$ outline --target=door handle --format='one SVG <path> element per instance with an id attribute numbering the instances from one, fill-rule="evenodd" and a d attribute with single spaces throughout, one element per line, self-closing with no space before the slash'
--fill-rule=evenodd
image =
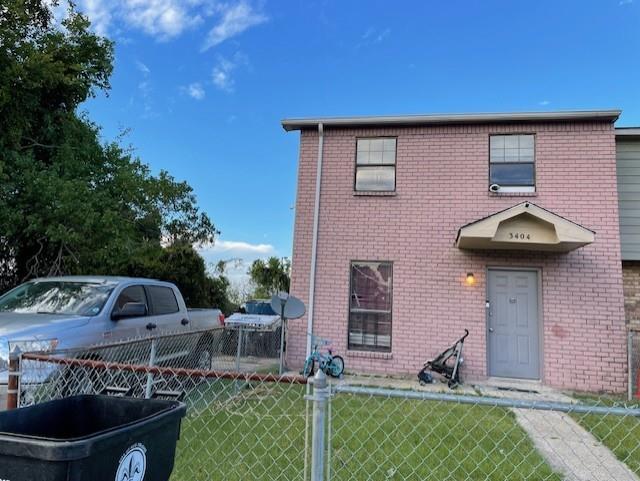
<path id="1" fill-rule="evenodd" d="M 188 325 L 190 321 L 189 319 L 185 318 L 184 317 L 181 321 L 181 325 L 184 326 Z"/>
<path id="2" fill-rule="evenodd" d="M 494 329 L 491 327 L 489 327 L 489 332 L 492 333 L 494 332 Z"/>

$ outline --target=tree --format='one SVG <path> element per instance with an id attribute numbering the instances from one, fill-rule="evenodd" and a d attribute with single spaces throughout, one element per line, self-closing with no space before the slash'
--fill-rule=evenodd
<path id="1" fill-rule="evenodd" d="M 280 291 L 288 292 L 290 284 L 290 259 L 284 258 L 271 257 L 265 261 L 261 259 L 255 260 L 252 264 L 248 272 L 252 283 L 255 287 L 253 295 L 256 298 L 267 298 Z"/>
<path id="2" fill-rule="evenodd" d="M 89 20 L 70 6 L 61 26 L 57 25 L 46 0 L 4 0 L 0 6 L 0 168 L 0 291 L 31 277 L 65 274 L 120 274 L 136 272 L 144 276 L 157 271 L 165 278 L 171 273 L 155 270 L 164 265 L 180 271 L 180 286 L 193 302 L 202 302 L 223 287 L 224 282 L 202 275 L 204 261 L 191 246 L 198 242 L 212 242 L 217 232 L 209 217 L 200 211 L 191 187 L 163 171 L 156 175 L 118 141 L 102 144 L 99 127 L 78 111 L 83 102 L 100 91 L 108 92 L 113 65 L 113 43 L 91 32 Z M 199 270 L 191 282 L 181 262 L 191 262 L 190 267 Z"/>

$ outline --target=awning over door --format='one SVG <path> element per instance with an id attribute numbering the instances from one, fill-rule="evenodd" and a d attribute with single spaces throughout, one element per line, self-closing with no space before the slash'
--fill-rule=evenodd
<path id="1" fill-rule="evenodd" d="M 460 228 L 456 240 L 456 246 L 461 249 L 499 249 L 562 252 L 568 252 L 593 242 L 595 238 L 594 232 L 580 225 L 529 202 L 523 202 L 505 210 L 496 213 L 468 224 Z"/>

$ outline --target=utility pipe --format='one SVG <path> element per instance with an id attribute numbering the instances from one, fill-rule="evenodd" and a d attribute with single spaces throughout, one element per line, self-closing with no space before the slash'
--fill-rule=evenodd
<path id="1" fill-rule="evenodd" d="M 313 323 L 315 292 L 315 284 L 317 257 L 317 246 L 319 226 L 319 220 L 320 198 L 322 172 L 323 154 L 323 142 L 324 138 L 323 123 L 318 123 L 318 149 L 316 179 L 314 213 L 311 258 L 311 262 L 309 280 L 309 285 L 307 327 L 307 339 L 306 354 L 307 358 L 311 354 L 312 344 Z"/>

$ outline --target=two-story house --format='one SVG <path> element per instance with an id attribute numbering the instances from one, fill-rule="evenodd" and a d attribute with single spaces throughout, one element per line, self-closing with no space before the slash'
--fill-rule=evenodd
<path id="1" fill-rule="evenodd" d="M 301 131 L 291 291 L 306 302 L 308 311 L 304 319 L 289 323 L 287 362 L 300 367 L 309 347 L 309 332 L 331 340 L 351 372 L 412 373 L 468 329 L 471 333 L 466 342 L 464 372 L 467 378 L 501 377 L 539 380 L 551 386 L 592 391 L 623 391 L 627 383 L 627 354 L 616 169 L 616 110 L 587 111 L 299 119 L 283 120 L 285 131 Z M 640 269 L 631 265 L 625 283 L 640 283 Z M 640 260 L 640 229 L 634 235 L 639 241 L 635 254 Z"/>

